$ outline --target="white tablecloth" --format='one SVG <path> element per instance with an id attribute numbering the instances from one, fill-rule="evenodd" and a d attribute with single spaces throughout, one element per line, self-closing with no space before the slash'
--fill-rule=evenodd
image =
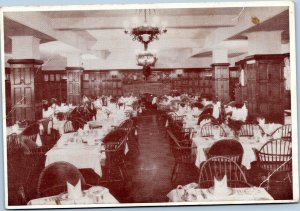
<path id="1" fill-rule="evenodd" d="M 63 205 L 82 204 L 119 204 L 118 200 L 108 191 L 106 191 L 103 195 L 103 199 L 102 201 L 97 203 L 93 201 L 94 200 L 90 197 L 89 197 L 87 193 L 89 191 L 83 191 L 83 196 L 78 199 L 76 199 L 76 201 L 69 199 L 60 199 L 59 195 L 57 196 L 53 196 L 41 198 L 34 199 L 28 202 L 28 205 L 57 205 L 55 201 L 59 199 L 60 204 Z"/>
<path id="2" fill-rule="evenodd" d="M 242 165 L 243 165 L 248 169 L 252 168 L 251 167 L 251 162 L 255 161 L 256 159 L 255 152 L 254 154 L 253 148 L 260 150 L 259 149 L 270 139 L 267 137 L 263 137 L 258 141 L 254 138 L 252 138 L 242 137 L 238 139 L 242 146 L 244 151 L 242 161 Z M 220 138 L 216 139 L 212 137 L 206 137 L 196 136 L 194 137 L 193 138 L 193 143 L 196 147 L 197 145 L 196 156 L 196 160 L 195 165 L 199 168 L 201 163 L 207 159 L 204 151 L 206 148 L 210 148 L 213 144 L 219 140 L 221 140 L 221 138 Z M 222 138 L 223 139 L 228 139 L 228 137 L 224 137 L 226 138 Z"/>
<path id="3" fill-rule="evenodd" d="M 197 197 L 189 200 L 186 200 L 182 197 L 185 190 L 181 189 L 175 189 L 168 193 L 167 196 L 168 197 L 170 202 L 183 202 L 187 201 L 192 202 L 198 202 L 219 201 L 245 201 L 270 200 L 274 200 L 273 198 L 265 189 L 261 188 L 254 187 L 248 188 L 234 188 L 232 189 L 232 193 L 229 195 L 213 195 L 209 189 L 191 189 L 187 190 L 189 194 L 193 194 Z"/>
<path id="4" fill-rule="evenodd" d="M 106 158 L 104 153 L 100 153 L 102 140 L 113 128 L 109 126 L 110 127 L 104 127 L 100 129 L 86 130 L 79 130 L 78 132 L 62 134 L 56 145 L 50 150 L 46 154 L 46 159 L 45 166 L 47 166 L 54 162 L 63 161 L 71 163 L 79 169 L 86 168 L 90 168 L 94 170 L 100 177 L 102 176 L 101 161 Z M 129 151 L 126 143 L 125 154 Z M 94 141 L 98 139 L 100 141 Z M 83 141 L 88 143 L 82 143 Z"/>
<path id="5" fill-rule="evenodd" d="M 60 106 L 56 106 L 55 109 L 54 109 L 50 107 L 49 107 L 47 111 L 43 110 L 43 118 L 47 118 L 54 114 L 54 112 L 62 112 L 64 113 L 74 109 L 76 107 L 72 105 L 62 105 Z"/>
<path id="6" fill-rule="evenodd" d="M 8 127 L 6 127 L 6 135 L 8 136 L 14 133 L 18 135 L 19 135 L 23 132 L 25 128 L 19 128 L 19 127 L 16 123 L 15 125 Z"/>
<path id="7" fill-rule="evenodd" d="M 101 165 L 100 166 L 101 159 L 105 159 L 104 153 L 100 153 L 100 142 L 96 145 L 91 146 L 85 143 L 76 143 L 74 137 L 76 133 L 67 133 L 62 135 L 55 146 L 50 150 L 46 154 L 46 158 L 45 167 L 55 162 L 62 161 L 69 162 L 75 166 L 79 169 L 86 168 L 92 168 L 101 178 L 102 174 Z M 94 130 L 98 133 L 87 135 L 82 136 L 78 136 L 77 140 L 80 140 L 80 137 L 87 141 L 93 139 L 93 140 L 98 139 L 102 139 L 106 135 L 100 131 L 102 130 Z"/>

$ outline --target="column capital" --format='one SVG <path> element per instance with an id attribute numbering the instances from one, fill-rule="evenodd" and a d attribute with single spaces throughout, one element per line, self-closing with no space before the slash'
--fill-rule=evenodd
<path id="1" fill-rule="evenodd" d="M 44 62 L 42 60 L 32 59 L 10 59 L 6 62 L 12 65 L 13 64 L 27 64 L 31 65 L 29 64 L 36 65 L 42 65 Z"/>
<path id="2" fill-rule="evenodd" d="M 65 70 L 68 71 L 75 71 L 75 70 L 79 71 L 83 71 L 85 69 L 82 67 L 66 67 Z"/>
<path id="3" fill-rule="evenodd" d="M 210 67 L 221 66 L 226 66 L 224 67 L 229 66 L 230 66 L 230 63 L 214 63 L 210 65 L 212 66 Z"/>

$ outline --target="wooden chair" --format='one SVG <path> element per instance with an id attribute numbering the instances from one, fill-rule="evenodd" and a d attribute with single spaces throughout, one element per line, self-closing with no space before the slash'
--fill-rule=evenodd
<path id="1" fill-rule="evenodd" d="M 240 129 L 238 133 L 238 136 L 241 137 L 251 137 L 255 136 L 255 133 L 258 132 L 262 134 L 260 135 L 264 135 L 264 131 L 261 127 L 260 125 L 256 124 L 246 123 L 248 124 L 243 124 Z"/>
<path id="2" fill-rule="evenodd" d="M 292 161 L 291 163 L 292 155 L 292 145 L 291 141 L 288 141 L 284 139 L 277 139 L 275 140 L 271 140 L 266 143 L 262 146 L 260 150 L 253 149 L 256 155 L 257 161 L 252 163 L 253 175 L 257 175 L 262 178 L 258 178 L 260 181 L 266 178 L 277 174 L 278 177 L 280 177 L 279 182 L 283 178 L 288 178 L 292 170 Z M 269 180 L 265 181 L 268 189 L 269 185 Z"/>
<path id="3" fill-rule="evenodd" d="M 248 183 L 244 173 L 240 166 L 230 158 L 222 156 L 217 156 L 209 158 L 200 168 L 199 182 L 199 186 L 200 188 L 204 188 L 206 189 L 214 186 L 214 179 L 217 178 L 215 179 L 221 180 L 226 174 L 227 178 L 227 183 L 228 187 L 234 188 L 245 187 L 249 187 L 253 186 Z"/>
<path id="4" fill-rule="evenodd" d="M 200 124 L 202 121 L 206 121 L 214 123 L 214 124 L 218 122 L 217 121 L 211 114 L 203 114 L 205 115 L 200 115 L 198 119 L 197 125 L 201 125 Z"/>
<path id="5" fill-rule="evenodd" d="M 118 129 L 122 129 L 126 131 L 127 131 L 127 142 L 129 146 L 129 150 L 134 149 L 137 151 L 135 152 L 139 152 L 139 145 L 137 135 L 135 133 L 136 127 L 134 125 L 134 121 L 132 119 L 128 119 L 124 121 L 119 125 Z"/>
<path id="6" fill-rule="evenodd" d="M 87 189 L 91 186 L 85 182 L 85 180 L 79 170 L 73 165 L 67 162 L 60 161 L 62 162 L 56 162 L 49 165 L 45 168 L 43 170 L 40 176 L 38 181 L 37 192 L 39 197 L 44 197 L 57 195 L 66 191 L 67 191 L 67 182 L 74 186 L 78 183 L 79 179 L 81 182 L 82 190 Z"/>
<path id="7" fill-rule="evenodd" d="M 208 160 L 209 159 L 215 157 L 221 156 L 226 157 L 230 159 L 236 163 L 240 166 L 241 166 L 242 159 L 244 151 L 243 152 L 243 148 L 240 142 L 236 140 L 232 139 L 224 139 L 214 143 L 211 147 L 206 150 L 205 151 Z"/>
<path id="8" fill-rule="evenodd" d="M 215 133 L 218 133 L 219 135 L 219 137 L 226 137 L 226 133 L 224 129 L 220 125 L 211 123 L 208 123 L 204 124 L 201 128 L 201 136 L 204 137 L 211 137 L 215 136 Z"/>
<path id="9" fill-rule="evenodd" d="M 286 124 L 288 125 L 284 125 L 273 132 L 271 135 L 273 138 L 280 138 L 284 140 L 291 141 L 292 131 L 292 129 L 291 124 Z"/>
<path id="10" fill-rule="evenodd" d="M 104 169 L 105 175 L 101 181 L 104 182 L 115 182 L 120 181 L 125 182 L 128 177 L 127 170 L 126 172 L 125 155 L 126 143 L 127 135 L 126 135 L 124 136 L 123 136 L 120 142 L 112 142 L 104 143 L 104 141 L 101 145 L 101 153 L 105 153 L 106 157 L 105 162 L 102 169 Z"/>
<path id="11" fill-rule="evenodd" d="M 70 133 L 78 131 L 74 128 L 73 121 L 71 120 L 69 120 L 65 122 L 64 127 L 64 133 Z"/>
<path id="12" fill-rule="evenodd" d="M 193 154 L 193 150 L 196 149 L 196 146 L 192 146 L 192 141 L 187 139 L 185 140 L 181 140 L 179 141 L 173 133 L 169 130 L 167 132 L 169 136 L 170 142 L 172 147 L 172 151 L 175 161 L 175 163 L 173 167 L 171 179 L 172 183 L 175 182 L 176 178 L 178 174 L 179 168 L 182 165 L 189 165 L 194 166 L 195 164 L 196 156 L 194 152 Z"/>

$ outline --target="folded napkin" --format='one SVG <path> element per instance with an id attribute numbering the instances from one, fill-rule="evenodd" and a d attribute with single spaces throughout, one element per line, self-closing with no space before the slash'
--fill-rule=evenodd
<path id="1" fill-rule="evenodd" d="M 84 130 L 89 130 L 89 127 L 86 123 L 84 126 Z"/>
<path id="2" fill-rule="evenodd" d="M 42 143 L 41 138 L 39 134 L 37 134 L 36 141 L 36 145 L 40 147 L 41 145 L 42 147 Z"/>
<path id="3" fill-rule="evenodd" d="M 78 182 L 74 187 L 72 184 L 71 184 L 67 182 L 67 186 L 68 198 L 75 200 L 80 198 L 81 196 L 82 198 L 81 182 L 80 178 Z"/>
<path id="4" fill-rule="evenodd" d="M 44 132 L 44 127 L 42 123 L 40 123 L 39 126 L 39 133 L 41 136 Z"/>
<path id="5" fill-rule="evenodd" d="M 214 178 L 214 183 L 213 194 L 216 195 L 228 195 L 230 190 L 227 185 L 227 175 L 223 175 L 225 176 L 221 179 L 223 180 L 216 180 L 218 179 Z"/>

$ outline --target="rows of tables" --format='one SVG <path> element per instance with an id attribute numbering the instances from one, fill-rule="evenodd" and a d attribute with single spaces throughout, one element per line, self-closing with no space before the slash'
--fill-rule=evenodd
<path id="1" fill-rule="evenodd" d="M 184 108 L 179 106 L 178 110 L 168 114 L 174 113 L 178 116 L 183 116 L 183 128 L 193 128 L 193 132 L 191 137 L 193 146 L 196 146 L 196 149 L 191 151 L 196 155 L 195 165 L 199 168 L 201 163 L 207 160 L 205 150 L 211 147 L 216 142 L 223 139 L 238 139 L 242 146 L 244 152 L 242 160 L 242 165 L 247 169 L 251 169 L 251 163 L 257 159 L 253 149 L 259 149 L 267 142 L 272 139 L 280 138 L 280 132 L 272 134 L 272 133 L 282 126 L 281 124 L 273 123 L 264 124 L 264 122 L 260 124 L 261 128 L 264 130 L 265 134 L 261 134 L 260 131 L 255 131 L 255 135 L 252 137 L 236 137 L 231 129 L 227 125 L 223 124 L 222 125 L 227 135 L 226 137 L 221 137 L 215 133 L 216 135 L 212 137 L 201 137 L 201 127 L 210 121 L 204 121 L 197 125 L 198 121 L 198 114 L 202 112 L 202 109 L 186 107 Z M 263 188 L 259 187 L 236 188 L 232 188 L 230 194 L 222 193 L 218 194 L 214 194 L 208 189 L 200 189 L 196 183 L 192 183 L 184 186 L 180 186 L 169 192 L 167 196 L 170 202 L 197 202 L 220 201 L 242 201 L 273 200 L 272 196 Z M 224 190 L 229 187 L 223 187 Z"/>
<path id="2" fill-rule="evenodd" d="M 133 111 L 132 104 L 136 99 L 132 97 L 128 98 L 123 98 L 125 106 L 120 108 L 114 103 L 109 103 L 104 107 L 97 107 L 97 114 L 95 119 L 85 124 L 84 128 L 74 132 L 68 133 L 64 133 L 64 127 L 66 120 L 60 120 L 56 118 L 55 113 L 59 112 L 66 113 L 70 112 L 76 107 L 71 105 L 63 105 L 50 108 L 47 111 L 43 110 L 43 118 L 51 118 L 53 122 L 50 127 L 59 131 L 60 137 L 56 144 L 45 154 L 46 156 L 45 167 L 55 162 L 64 161 L 72 164 L 79 169 L 83 169 L 88 168 L 93 169 L 96 174 L 102 177 L 101 161 L 105 160 L 106 157 L 105 152 L 101 152 L 102 148 L 101 144 L 104 137 L 129 117 L 125 113 Z M 101 200 L 94 201 L 91 197 L 88 197 L 87 191 L 83 191 L 82 196 L 75 200 L 69 200 L 61 198 L 61 196 L 54 196 L 34 199 L 28 202 L 28 205 L 53 205 L 57 204 L 59 199 L 59 204 L 78 204 L 103 203 L 107 204 L 114 203 L 120 203 L 109 193 L 108 189 L 102 193 Z M 24 129 L 15 124 L 15 125 L 7 128 L 7 136 L 13 134 L 21 135 Z M 94 129 L 90 129 L 89 125 L 101 125 L 101 128 Z M 126 143 L 125 153 L 128 153 L 128 147 Z M 40 138 L 38 133 L 37 139 Z M 101 189 L 105 187 L 97 187 Z"/>
<path id="3" fill-rule="evenodd" d="M 45 167 L 57 161 L 64 161 L 72 164 L 79 169 L 88 168 L 93 169 L 97 175 L 102 176 L 101 161 L 105 160 L 105 153 L 101 153 L 101 145 L 102 139 L 118 125 L 128 118 L 125 112 L 133 110 L 131 104 L 135 100 L 125 98 L 125 108 L 118 108 L 115 103 L 109 104 L 105 107 L 98 107 L 97 112 L 96 119 L 87 123 L 81 131 L 81 129 L 76 132 L 64 133 L 64 125 L 67 120 L 58 120 L 54 114 L 56 111 L 63 112 L 69 112 L 75 108 L 71 105 L 63 105 L 43 112 L 43 118 L 52 117 L 53 121 L 53 128 L 59 131 L 61 136 L 53 148 L 46 153 L 46 158 Z M 230 194 L 214 194 L 208 189 L 202 189 L 198 188 L 196 183 L 192 183 L 177 188 L 169 192 L 167 196 L 171 202 L 200 202 L 215 201 L 272 200 L 272 197 L 265 189 L 256 187 L 242 188 L 232 188 Z M 208 122 L 203 122 L 197 126 L 198 117 L 202 110 L 197 108 L 192 109 L 188 108 L 181 108 L 174 113 L 179 116 L 184 116 L 183 121 L 185 128 L 193 128 L 194 132 L 191 138 L 196 149 L 192 152 L 196 154 L 195 165 L 200 169 L 200 164 L 206 160 L 205 149 L 209 148 L 217 141 L 223 138 L 218 136 L 210 137 L 202 137 L 200 131 L 201 127 Z M 250 170 L 251 162 L 255 161 L 256 157 L 253 149 L 260 149 L 266 142 L 272 138 L 270 134 L 278 128 L 282 126 L 281 124 L 269 123 L 271 124 L 260 124 L 266 134 L 262 136 L 246 137 L 240 137 L 239 140 L 244 150 L 242 165 Z M 57 205 L 57 199 L 60 198 L 60 204 L 67 205 L 79 203 L 81 204 L 100 203 L 119 203 L 109 192 L 109 190 L 103 191 L 101 200 L 96 201 L 88 197 L 88 191 L 87 189 L 77 201 L 64 199 L 59 196 L 53 196 L 42 198 L 34 199 L 28 202 L 28 205 Z M 7 129 L 7 135 L 14 133 L 21 134 L 24 129 L 15 125 Z M 232 130 L 224 125 L 227 135 L 226 139 L 231 138 L 236 138 Z M 89 124 L 100 125 L 103 127 L 96 129 L 90 129 Z M 128 152 L 128 147 L 126 146 L 125 154 Z M 277 134 L 273 134 L 275 139 Z"/>

